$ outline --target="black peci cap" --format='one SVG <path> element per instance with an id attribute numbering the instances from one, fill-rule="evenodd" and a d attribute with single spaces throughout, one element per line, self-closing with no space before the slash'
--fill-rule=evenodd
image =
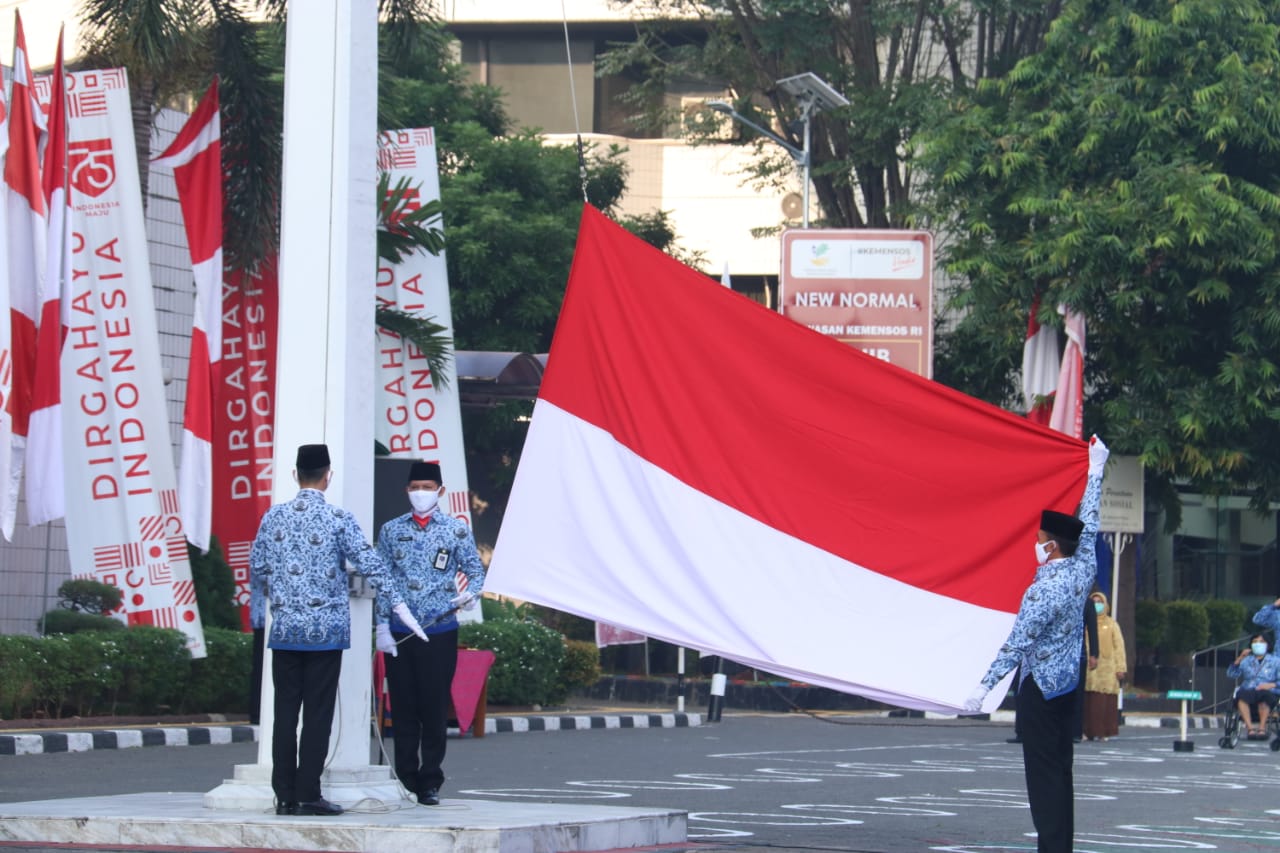
<path id="1" fill-rule="evenodd" d="M 410 467 L 408 477 L 408 482 L 419 481 L 432 481 L 438 484 L 443 484 L 440 465 L 438 463 L 430 462 L 415 461 Z"/>
<path id="2" fill-rule="evenodd" d="M 1040 528 L 1051 535 L 1074 541 L 1078 541 L 1084 526 L 1083 522 L 1074 516 L 1050 510 L 1043 510 L 1041 519 Z"/>
<path id="3" fill-rule="evenodd" d="M 326 444 L 308 444 L 298 447 L 296 462 L 296 468 L 300 470 L 316 470 L 330 466 L 330 457 Z"/>

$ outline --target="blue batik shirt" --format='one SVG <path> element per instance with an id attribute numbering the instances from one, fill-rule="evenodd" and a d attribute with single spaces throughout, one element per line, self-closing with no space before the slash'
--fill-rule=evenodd
<path id="1" fill-rule="evenodd" d="M 1261 683 L 1271 683 L 1280 685 L 1280 658 L 1273 654 L 1266 654 L 1260 658 L 1254 655 L 1250 655 L 1238 663 L 1232 663 L 1227 670 L 1227 677 L 1241 679 L 1240 688 L 1256 690 Z M 1277 687 L 1272 687 L 1269 692 L 1280 693 Z"/>
<path id="2" fill-rule="evenodd" d="M 1096 576 L 1096 542 L 1101 475 L 1089 477 L 1078 513 L 1084 525 L 1076 552 L 1070 557 L 1050 561 L 1039 567 L 1032 583 L 1025 592 L 1011 632 L 982 681 L 989 690 L 1015 666 L 1022 665 L 1023 677 L 1033 677 L 1046 699 L 1070 693 L 1078 684 L 1083 640 L 1083 615 L 1085 602 Z"/>
<path id="3" fill-rule="evenodd" d="M 279 650 L 316 651 L 345 649 L 350 647 L 350 603 L 345 561 L 349 561 L 357 572 L 367 577 L 374 588 L 386 591 L 396 604 L 404 598 L 379 555 L 368 542 L 352 513 L 327 503 L 321 490 L 301 489 L 293 500 L 272 506 L 264 516 L 250 551 L 251 595 L 251 620 L 268 605 L 271 615 L 268 647 Z"/>
<path id="4" fill-rule="evenodd" d="M 1253 617 L 1253 622 L 1261 627 L 1270 629 L 1274 631 L 1280 632 L 1280 610 L 1272 603 L 1263 606 Z"/>
<path id="5" fill-rule="evenodd" d="M 406 604 L 427 633 L 441 633 L 457 628 L 457 622 L 453 613 L 433 624 L 429 623 L 450 609 L 450 601 L 457 593 L 455 578 L 457 572 L 462 571 L 469 581 L 465 590 L 479 596 L 483 588 L 484 570 L 469 525 L 436 507 L 425 526 L 420 525 L 410 512 L 386 522 L 380 530 L 377 547 L 396 579 L 404 587 Z M 377 598 L 377 623 L 389 623 L 393 634 L 411 633 L 391 612 L 392 602 L 380 594 Z"/>

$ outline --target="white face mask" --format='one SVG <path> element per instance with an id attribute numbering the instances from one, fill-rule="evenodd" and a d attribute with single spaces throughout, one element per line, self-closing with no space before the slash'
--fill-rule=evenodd
<path id="1" fill-rule="evenodd" d="M 436 507 L 439 497 L 438 491 L 413 490 L 408 493 L 409 499 L 415 514 L 420 515 L 427 515 Z"/>
<path id="2" fill-rule="evenodd" d="M 1036 554 L 1037 564 L 1042 565 L 1048 561 L 1049 557 L 1048 542 L 1044 543 L 1036 542 Z"/>
<path id="3" fill-rule="evenodd" d="M 1251 645 L 1251 649 L 1254 654 L 1260 656 L 1265 655 L 1267 651 L 1267 644 L 1264 642 L 1256 642 Z"/>

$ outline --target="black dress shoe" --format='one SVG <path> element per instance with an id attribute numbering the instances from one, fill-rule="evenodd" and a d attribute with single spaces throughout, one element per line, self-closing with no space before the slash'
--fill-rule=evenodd
<path id="1" fill-rule="evenodd" d="M 1015 744 L 1020 744 L 1023 742 L 1021 738 L 1017 737 L 1014 737 L 1006 739 L 1006 743 Z"/>
<path id="2" fill-rule="evenodd" d="M 297 808 L 297 803 L 291 802 L 279 802 L 276 804 L 275 813 L 278 815 L 295 815 L 298 813 Z"/>
<path id="3" fill-rule="evenodd" d="M 419 792 L 417 795 L 419 804 L 432 806 L 439 805 L 440 801 L 437 788 L 429 788 Z"/>
<path id="4" fill-rule="evenodd" d="M 301 802 L 297 804 L 296 814 L 300 815 L 315 816 L 337 816 L 344 813 L 343 807 L 330 802 L 321 797 L 320 799 L 310 802 Z"/>

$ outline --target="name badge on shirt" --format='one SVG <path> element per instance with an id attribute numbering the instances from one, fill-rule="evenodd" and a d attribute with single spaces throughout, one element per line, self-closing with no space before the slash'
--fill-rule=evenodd
<path id="1" fill-rule="evenodd" d="M 438 549 L 434 562 L 434 568 L 442 571 L 447 569 L 449 561 L 449 550 L 443 547 Z"/>

